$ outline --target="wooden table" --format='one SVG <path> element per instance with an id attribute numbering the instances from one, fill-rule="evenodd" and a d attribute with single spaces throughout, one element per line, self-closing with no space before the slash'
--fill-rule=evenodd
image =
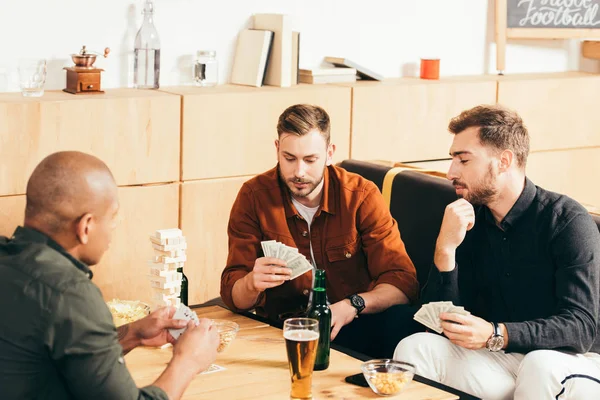
<path id="1" fill-rule="evenodd" d="M 241 327 L 235 340 L 217 358 L 215 363 L 226 370 L 196 376 L 184 394 L 183 399 L 219 399 L 228 400 L 257 399 L 289 399 L 290 379 L 286 353 L 282 331 L 267 324 L 229 311 L 217 306 L 196 309 L 198 317 L 225 319 L 237 322 Z M 332 349 L 330 361 L 330 366 L 327 370 L 314 372 L 313 381 L 313 399 L 351 399 L 380 398 L 368 388 L 364 388 L 349 384 L 344 381 L 345 377 L 360 372 L 361 361 Z M 138 348 L 126 355 L 127 365 L 136 383 L 140 386 L 151 384 L 162 372 L 171 358 L 172 349 Z M 399 395 L 387 397 L 391 399 L 414 400 L 422 399 L 437 400 L 459 399 L 457 396 L 413 380 Z"/>

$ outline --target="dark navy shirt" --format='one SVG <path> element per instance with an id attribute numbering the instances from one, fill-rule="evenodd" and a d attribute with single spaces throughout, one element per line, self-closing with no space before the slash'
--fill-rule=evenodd
<path id="1" fill-rule="evenodd" d="M 538 349 L 552 349 L 583 353 L 590 351 L 600 352 L 600 340 L 598 336 L 600 271 L 600 233 L 587 210 L 571 198 L 539 188 L 526 178 L 524 190 L 512 208 L 501 222 L 497 225 L 489 208 L 482 206 L 475 207 L 475 224 L 456 251 L 456 267 L 453 271 L 441 273 L 433 265 L 428 283 L 423 290 L 423 301 L 453 301 L 455 305 L 462 305 L 474 315 L 486 320 L 505 324 L 508 332 L 507 352 L 526 352 Z"/>

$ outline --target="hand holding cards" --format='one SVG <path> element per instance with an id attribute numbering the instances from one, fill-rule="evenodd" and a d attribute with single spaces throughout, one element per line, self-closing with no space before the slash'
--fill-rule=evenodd
<path id="1" fill-rule="evenodd" d="M 466 311 L 464 307 L 454 306 L 451 301 L 444 301 L 440 302 L 431 302 L 423 305 L 413 317 L 416 321 L 424 325 L 430 329 L 440 334 L 444 331 L 441 326 L 441 321 L 439 317 L 440 313 L 445 312 L 449 312 L 464 315 L 470 315 L 470 312 Z"/>
<path id="2" fill-rule="evenodd" d="M 304 255 L 300 254 L 296 248 L 292 248 L 274 240 L 260 242 L 265 257 L 270 257 L 279 259 L 286 261 L 287 265 L 292 271 L 290 281 L 305 273 L 313 269 L 311 264 Z"/>
<path id="3" fill-rule="evenodd" d="M 193 320 L 197 324 L 200 322 L 195 312 L 188 307 L 182 304 L 180 304 L 175 313 L 172 319 L 180 319 L 188 321 Z M 169 332 L 173 338 L 177 340 L 182 333 L 188 328 L 174 329 L 169 329 Z"/>

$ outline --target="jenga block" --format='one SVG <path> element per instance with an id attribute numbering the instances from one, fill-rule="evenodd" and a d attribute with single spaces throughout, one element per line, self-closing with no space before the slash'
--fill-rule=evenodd
<path id="1" fill-rule="evenodd" d="M 155 248 L 154 250 L 155 254 L 155 255 L 159 255 L 167 257 L 175 258 L 183 256 L 185 256 L 185 250 L 168 250 L 170 251 L 159 250 Z"/>
<path id="2" fill-rule="evenodd" d="M 152 288 L 152 292 L 156 294 L 157 293 L 168 295 L 179 295 L 181 291 L 181 287 L 179 286 L 169 288 L 165 289 Z"/>
<path id="3" fill-rule="evenodd" d="M 150 236 L 150 239 L 153 244 L 162 245 L 178 245 L 186 243 L 186 239 L 184 236 L 176 237 L 171 238 L 159 239 L 153 236 Z"/>
<path id="4" fill-rule="evenodd" d="M 154 300 L 153 303 L 155 307 L 155 308 L 169 306 L 178 307 L 181 303 L 181 301 L 179 297 L 175 297 L 168 300 Z"/>
<path id="5" fill-rule="evenodd" d="M 163 282 L 155 280 L 151 280 L 150 283 L 152 288 L 165 289 L 174 288 L 178 286 L 181 286 L 181 280 L 177 280 L 169 282 Z"/>
<path id="6" fill-rule="evenodd" d="M 187 259 L 185 253 L 184 255 L 177 257 L 167 257 L 162 255 L 156 256 L 152 260 L 156 263 L 162 263 L 166 264 L 173 263 L 185 262 Z"/>
<path id="7" fill-rule="evenodd" d="M 172 228 L 170 229 L 166 229 L 158 230 L 156 231 L 154 236 L 159 239 L 165 239 L 177 237 L 181 237 L 182 236 L 182 232 L 180 229 L 176 228 Z"/>
<path id="8" fill-rule="evenodd" d="M 178 293 L 174 294 L 171 294 L 167 295 L 162 293 L 158 293 L 154 292 L 152 297 L 153 301 L 170 301 L 173 299 L 178 297 L 179 295 Z"/>
<path id="9" fill-rule="evenodd" d="M 182 274 L 178 274 L 176 270 L 160 270 L 151 268 L 150 270 L 151 280 L 154 280 L 164 282 L 170 282 L 177 279 Z"/>
<path id="10" fill-rule="evenodd" d="M 187 243 L 173 244 L 167 245 L 163 245 L 157 244 L 153 242 L 152 247 L 157 250 L 164 251 L 181 251 L 187 249 Z"/>
<path id="11" fill-rule="evenodd" d="M 148 261 L 148 266 L 152 269 L 160 270 L 165 271 L 170 271 L 178 269 L 176 268 L 181 268 L 184 266 L 184 262 L 166 263 L 156 262 L 152 261 Z"/>

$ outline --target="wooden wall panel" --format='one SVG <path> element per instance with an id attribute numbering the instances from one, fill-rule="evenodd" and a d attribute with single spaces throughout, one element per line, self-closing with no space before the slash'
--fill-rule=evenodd
<path id="1" fill-rule="evenodd" d="M 565 194 L 586 205 L 588 209 L 600 207 L 600 186 L 595 184 L 600 167 L 600 147 L 587 148 L 538 152 L 531 153 L 528 158 L 527 167 L 527 176 L 537 185 L 545 189 Z M 450 165 L 450 160 L 441 160 L 413 163 L 408 164 L 416 167 L 438 171 L 446 173 Z"/>
<path id="2" fill-rule="evenodd" d="M 527 166 L 527 175 L 537 185 L 549 190 L 565 194 L 586 205 L 600 207 L 600 185 L 598 185 L 598 174 L 600 170 L 600 147 L 593 148 L 542 152 L 529 154 Z"/>
<path id="3" fill-rule="evenodd" d="M 453 80 L 429 82 L 414 80 L 402 80 L 388 84 L 357 84 L 353 89 L 353 100 L 351 154 L 352 159 L 369 160 L 377 159 L 382 160 L 412 161 L 447 158 L 452 138 L 447 129 L 449 120 L 464 110 L 480 104 L 494 104 L 496 97 L 496 82 L 491 78 L 478 80 L 466 81 Z"/>
<path id="4" fill-rule="evenodd" d="M 140 300 L 151 303 L 150 283 L 147 278 L 149 268 L 146 262 L 153 256 L 153 251 L 149 237 L 156 229 L 178 228 L 179 208 L 179 184 L 160 185 L 119 188 L 120 209 L 119 214 L 119 224 L 114 232 L 111 246 L 98 265 L 93 267 L 94 276 L 93 280 L 100 288 L 106 300 L 117 298 L 129 300 Z"/>
<path id="5" fill-rule="evenodd" d="M 179 184 L 119 188 L 119 224 L 114 232 L 111 245 L 99 264 L 91 268 L 94 273 L 93 281 L 100 287 L 106 300 L 117 298 L 150 302 L 150 286 L 146 276 L 148 272 L 147 262 L 153 254 L 152 247 L 148 238 L 151 233 L 157 229 L 178 227 L 179 197 Z M 25 195 L 19 196 L 0 197 L 0 235 L 11 236 L 17 225 L 22 225 L 25 203 Z"/>
<path id="6" fill-rule="evenodd" d="M 237 86 L 226 86 L 211 90 L 189 87 L 166 89 L 183 96 L 183 108 L 182 129 L 183 151 L 182 158 L 183 180 L 214 178 L 249 175 L 265 172 L 276 164 L 276 154 L 274 143 L 277 137 L 276 128 L 279 115 L 290 105 L 304 103 L 319 105 L 327 111 L 331 119 L 331 137 L 337 148 L 335 160 L 340 161 L 349 158 L 350 109 L 351 93 L 350 88 L 325 85 L 300 85 L 290 88 L 249 88 Z"/>
<path id="7" fill-rule="evenodd" d="M 570 74 L 536 77 L 532 76 L 528 79 L 499 79 L 498 92 L 498 102 L 517 111 L 521 116 L 530 133 L 532 151 L 575 148 L 580 147 L 600 146 L 600 112 L 598 112 L 600 101 L 600 75 L 576 73 Z"/>
<path id="8" fill-rule="evenodd" d="M 0 197 L 0 236 L 5 236 L 10 237 L 13 233 L 16 227 L 23 224 L 25 209 L 25 195 L 20 195 L 18 196 L 12 196 Z"/>
<path id="9" fill-rule="evenodd" d="M 62 92 L 47 92 L 42 98 L 24 98 L 18 93 L 0 94 L 0 185 L 0 195 L 23 194 L 29 175 L 40 160 L 49 154 L 61 150 L 77 150 L 97 155 L 110 167 L 119 185 L 175 181 L 179 179 L 180 128 L 180 97 L 155 91 L 139 91 L 132 89 L 108 90 L 104 95 L 88 95 L 76 96 Z"/>
<path id="10" fill-rule="evenodd" d="M 184 268 L 185 273 L 190 282 L 189 291 L 189 304 L 198 304 L 220 296 L 220 278 L 226 262 L 228 251 L 227 227 L 231 208 L 243 183 L 252 177 L 242 177 L 186 182 L 182 183 L 182 197 L 181 228 L 188 243 L 188 248 L 187 252 L 188 260 Z"/>

